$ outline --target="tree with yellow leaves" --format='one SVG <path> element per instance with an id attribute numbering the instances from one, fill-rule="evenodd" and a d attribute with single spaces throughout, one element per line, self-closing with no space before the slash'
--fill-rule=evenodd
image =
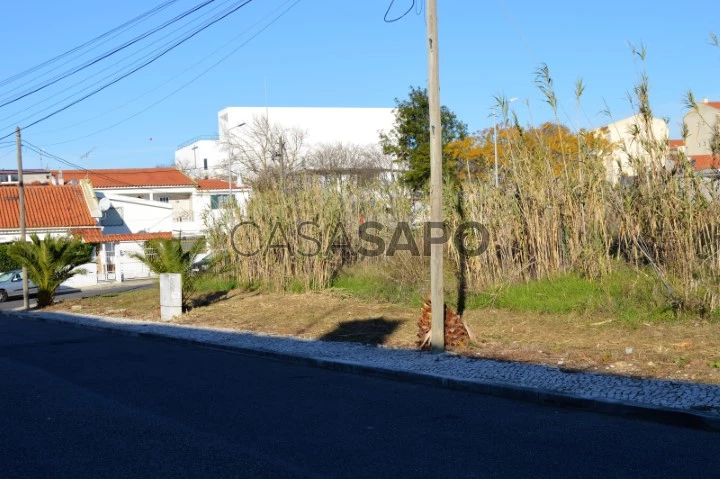
<path id="1" fill-rule="evenodd" d="M 563 173 L 566 168 L 570 172 L 580 168 L 587 167 L 587 163 L 602 161 L 612 150 L 612 145 L 600 135 L 592 131 L 572 132 L 567 126 L 550 122 L 546 122 L 537 127 L 527 128 L 505 124 L 499 126 L 497 142 L 498 164 L 501 171 L 507 168 L 511 161 L 532 161 L 538 168 L 550 166 L 555 174 Z M 445 148 L 450 159 L 454 164 L 455 174 L 460 180 L 472 177 L 480 178 L 489 177 L 493 169 L 495 154 L 495 147 L 493 139 L 493 129 L 485 129 L 472 136 L 454 141 Z"/>

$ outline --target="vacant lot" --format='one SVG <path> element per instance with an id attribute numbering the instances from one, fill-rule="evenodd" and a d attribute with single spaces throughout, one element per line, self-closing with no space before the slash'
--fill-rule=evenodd
<path id="1" fill-rule="evenodd" d="M 588 315 L 522 312 L 490 307 L 466 311 L 465 319 L 479 341 L 458 353 L 488 358 L 539 363 L 574 370 L 582 370 L 713 383 L 720 383 L 720 323 L 697 320 L 662 321 L 629 323 L 597 315 Z M 333 341 L 350 341 L 399 348 L 415 348 L 419 308 L 376 302 L 366 302 L 338 292 L 324 292 L 299 294 L 259 293 L 235 291 L 213 294 L 208 305 L 195 308 L 175 322 L 196 326 L 226 328 Z M 143 320 L 159 321 L 158 290 L 151 289 L 140 291 L 67 301 L 54 305 L 52 310 L 73 311 L 86 314 L 121 316 Z"/>

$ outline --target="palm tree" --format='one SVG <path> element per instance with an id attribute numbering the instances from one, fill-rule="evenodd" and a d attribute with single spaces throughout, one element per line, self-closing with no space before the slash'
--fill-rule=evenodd
<path id="1" fill-rule="evenodd" d="M 37 296 L 38 307 L 42 308 L 52 304 L 55 296 L 55 290 L 64 282 L 78 274 L 85 274 L 87 270 L 76 268 L 91 261 L 92 257 L 93 246 L 82 242 L 80 238 L 56 237 L 46 236 L 41 240 L 36 233 L 30 236 L 30 242 L 15 242 L 7 249 L 8 256 L 27 269 L 28 279 L 32 281 L 38 289 Z"/>
<path id="2" fill-rule="evenodd" d="M 182 289 L 183 305 L 187 310 L 190 296 L 194 289 L 194 283 L 195 277 L 192 272 L 195 257 L 205 249 L 205 239 L 201 238 L 195 241 L 187 250 L 183 249 L 182 241 L 178 238 L 164 239 L 147 240 L 144 245 L 145 253 L 131 253 L 130 256 L 144 263 L 153 272 L 157 274 L 168 273 L 178 273 L 182 275 Z"/>

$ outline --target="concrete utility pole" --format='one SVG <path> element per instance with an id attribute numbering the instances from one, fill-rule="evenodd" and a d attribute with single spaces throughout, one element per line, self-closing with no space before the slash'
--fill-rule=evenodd
<path id="1" fill-rule="evenodd" d="M 443 192 L 442 165 L 442 130 L 440 104 L 438 28 L 437 7 L 437 0 L 427 0 L 428 70 L 428 86 L 430 133 L 430 160 L 431 164 L 430 187 L 430 198 L 431 208 L 430 219 L 433 225 L 443 224 L 442 197 Z M 445 244 L 432 242 L 431 247 L 430 269 L 431 277 L 431 351 L 440 352 L 444 350 L 444 313 L 443 257 Z"/>
<path id="2" fill-rule="evenodd" d="M 20 241 L 24 243 L 26 240 L 26 221 L 25 208 L 24 185 L 22 159 L 22 148 L 21 131 L 18 126 L 16 129 L 16 139 L 17 155 L 18 173 L 19 221 L 20 231 Z M 23 304 L 23 310 L 29 310 L 29 291 L 28 284 L 27 267 L 23 265 L 22 270 Z"/>

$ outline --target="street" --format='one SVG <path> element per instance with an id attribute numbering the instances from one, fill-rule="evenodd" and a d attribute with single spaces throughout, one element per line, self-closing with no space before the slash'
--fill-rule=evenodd
<path id="1" fill-rule="evenodd" d="M 114 294 L 139 289 L 143 289 L 151 287 L 157 282 L 154 280 L 137 280 L 135 281 L 116 283 L 108 283 L 81 289 L 61 288 L 56 293 L 56 301 L 89 297 L 107 294 Z M 22 297 L 18 298 L 13 298 L 4 302 L 0 302 L 0 311 L 9 311 L 22 309 L 23 303 Z M 36 302 L 33 295 L 31 294 L 29 304 L 31 308 L 36 307 Z"/>
<path id="2" fill-rule="evenodd" d="M 55 323 L 10 317 L 0 314 L 0 470 L 3 477 L 450 477 L 699 477 L 717 477 L 720 472 L 720 434 L 488 397 L 480 395 L 312 368 L 222 351 L 143 338 L 117 335 Z"/>

